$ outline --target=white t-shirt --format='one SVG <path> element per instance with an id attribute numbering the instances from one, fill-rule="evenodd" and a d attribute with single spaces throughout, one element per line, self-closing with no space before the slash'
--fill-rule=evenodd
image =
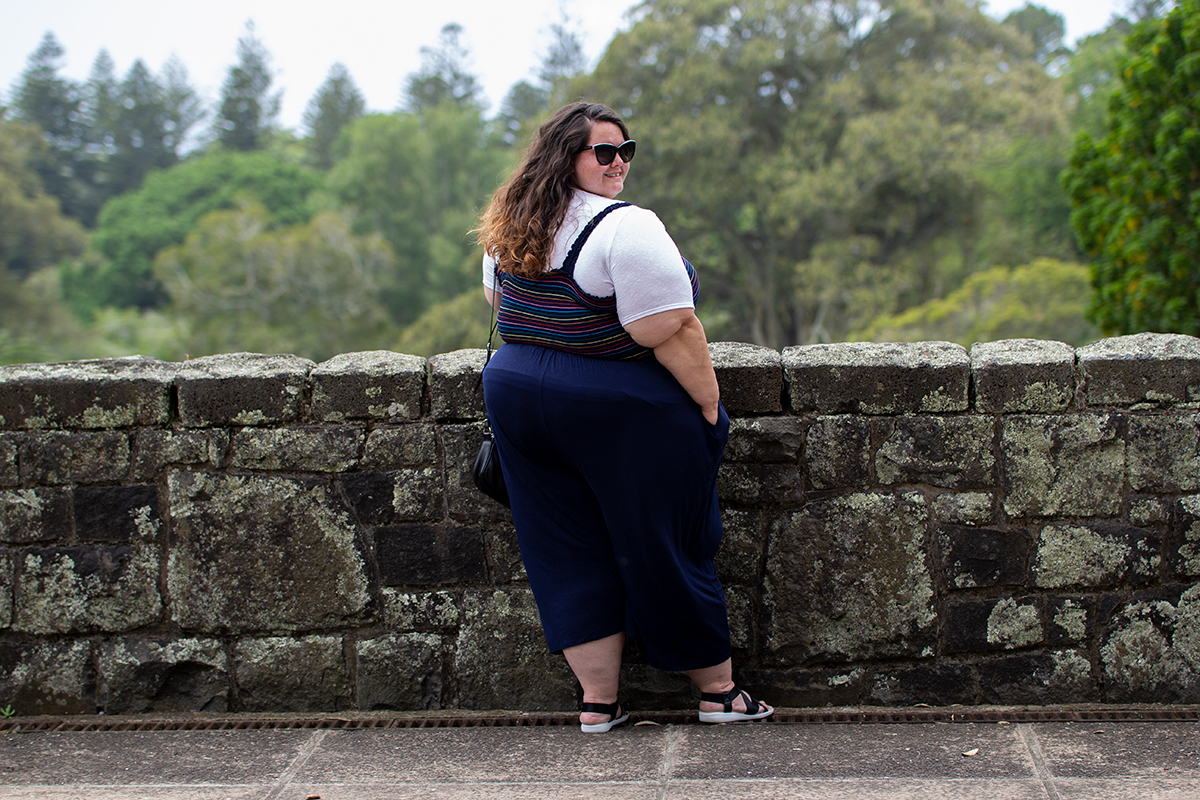
<path id="1" fill-rule="evenodd" d="M 636 206 L 626 206 L 610 213 L 594 229 L 578 256 L 574 272 L 575 282 L 588 294 L 601 298 L 615 296 L 619 321 L 623 325 L 662 311 L 693 307 L 691 283 L 677 247 L 655 213 Z M 561 268 L 577 236 L 594 216 L 616 201 L 577 189 L 562 224 L 556 233 L 550 259 L 551 269 Z M 494 291 L 497 287 L 494 280 L 495 261 L 486 253 L 483 262 L 483 285 Z"/>

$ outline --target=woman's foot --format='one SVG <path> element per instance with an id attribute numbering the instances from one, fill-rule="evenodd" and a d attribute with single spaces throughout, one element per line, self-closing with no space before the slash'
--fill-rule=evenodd
<path id="1" fill-rule="evenodd" d="M 750 697 L 748 693 L 733 685 L 728 691 L 717 693 L 702 692 L 701 697 L 699 717 L 701 722 L 710 723 L 739 722 L 763 719 L 774 713 L 774 708 Z"/>
<path id="2" fill-rule="evenodd" d="M 601 733 L 606 732 L 629 719 L 629 713 L 618 703 L 607 704 L 586 702 L 581 705 L 580 723 L 582 731 L 586 733 Z"/>

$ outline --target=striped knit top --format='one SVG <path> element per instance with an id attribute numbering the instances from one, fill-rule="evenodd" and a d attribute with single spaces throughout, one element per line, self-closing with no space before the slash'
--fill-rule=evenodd
<path id="1" fill-rule="evenodd" d="M 501 289 L 501 300 L 497 315 L 497 330 L 506 343 L 534 344 L 593 357 L 620 360 L 633 360 L 647 357 L 653 351 L 636 343 L 623 328 L 618 317 L 616 296 L 597 297 L 583 290 L 574 279 L 575 264 L 585 242 L 602 219 L 609 213 L 630 203 L 613 203 L 593 217 L 574 242 L 561 268 L 547 272 L 533 279 L 502 272 L 495 274 Z M 690 263 L 682 259 L 691 284 L 693 304 L 698 294 L 698 277 Z"/>

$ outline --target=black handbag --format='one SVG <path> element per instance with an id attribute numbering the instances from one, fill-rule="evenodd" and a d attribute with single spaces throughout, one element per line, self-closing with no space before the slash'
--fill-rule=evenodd
<path id="1" fill-rule="evenodd" d="M 487 496 L 507 507 L 511 506 L 500 463 L 499 451 L 485 416 L 485 434 L 472 468 L 472 477 L 477 488 Z M 493 301 L 493 319 L 490 327 L 485 364 L 485 369 L 490 359 L 492 348 L 492 340 L 497 328 L 496 309 Z M 482 382 L 482 371 L 479 381 Z"/>

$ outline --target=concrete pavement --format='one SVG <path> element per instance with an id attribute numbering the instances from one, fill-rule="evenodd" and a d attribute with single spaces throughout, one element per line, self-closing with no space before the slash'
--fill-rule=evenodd
<path id="1" fill-rule="evenodd" d="M 720 798 L 787 798 L 929 800 L 1154 798 L 1158 800 L 1200 799 L 1200 721 L 971 722 L 896 724 L 792 724 L 777 722 L 714 726 L 673 722 L 622 726 L 607 734 L 587 735 L 568 725 L 415 728 L 148 730 L 41 730 L 0 732 L 0 798 L 28 800 L 242 799 L 337 800 L 599 798 L 610 800 L 706 800 Z"/>

